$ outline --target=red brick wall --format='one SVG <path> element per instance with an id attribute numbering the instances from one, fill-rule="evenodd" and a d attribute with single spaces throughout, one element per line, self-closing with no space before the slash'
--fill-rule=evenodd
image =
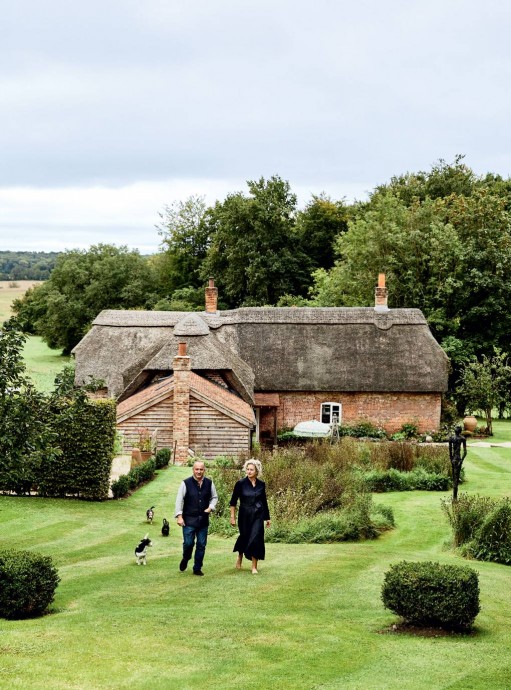
<path id="1" fill-rule="evenodd" d="M 277 409 L 277 425 L 279 430 L 283 428 L 293 428 L 299 421 L 320 420 L 320 407 L 322 402 L 340 402 L 342 406 L 342 422 L 348 424 L 363 420 L 382 427 L 389 433 L 394 433 L 400 429 L 404 422 L 416 422 L 421 433 L 438 429 L 440 423 L 441 393 L 355 393 L 279 392 L 280 405 Z M 273 435 L 273 409 L 262 408 L 260 414 L 260 433 L 266 431 Z"/>

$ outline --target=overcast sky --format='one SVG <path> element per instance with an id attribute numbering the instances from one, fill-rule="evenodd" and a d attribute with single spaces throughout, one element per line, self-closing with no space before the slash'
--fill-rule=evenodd
<path id="1" fill-rule="evenodd" d="M 246 180 L 278 174 L 289 181 L 303 206 L 312 195 L 326 191 L 332 198 L 361 199 L 378 184 L 407 171 L 427 170 L 441 158 L 451 162 L 458 152 L 479 175 L 491 171 L 508 178 L 511 172 L 510 53 L 511 3 L 498 0 L 227 0 L 0 0 L 0 250 L 61 250 L 105 242 L 130 245 L 144 252 L 157 250 L 160 239 L 155 227 L 164 206 L 193 194 L 204 195 L 210 204 L 230 192 L 246 190 Z"/>

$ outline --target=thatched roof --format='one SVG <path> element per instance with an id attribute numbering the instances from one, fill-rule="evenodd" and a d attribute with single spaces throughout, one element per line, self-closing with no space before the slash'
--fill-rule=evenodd
<path id="1" fill-rule="evenodd" d="M 107 310 L 100 313 L 89 332 L 74 350 L 77 362 L 77 383 L 84 383 L 90 375 L 104 379 L 115 396 L 130 392 L 148 372 L 171 370 L 178 341 L 187 341 L 193 370 L 215 369 L 232 372 L 233 386 L 245 400 L 253 399 L 253 391 L 310 391 L 411 392 L 440 392 L 447 389 L 448 358 L 433 337 L 422 313 L 415 309 L 395 309 L 379 312 L 372 308 L 246 308 L 209 314 L 205 313 L 122 311 Z"/>

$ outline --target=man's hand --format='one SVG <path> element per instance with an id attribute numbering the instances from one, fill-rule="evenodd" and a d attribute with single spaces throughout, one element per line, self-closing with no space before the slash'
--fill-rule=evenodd
<path id="1" fill-rule="evenodd" d="M 186 526 L 185 525 L 182 515 L 178 515 L 177 520 L 177 524 L 182 527 L 182 526 Z"/>

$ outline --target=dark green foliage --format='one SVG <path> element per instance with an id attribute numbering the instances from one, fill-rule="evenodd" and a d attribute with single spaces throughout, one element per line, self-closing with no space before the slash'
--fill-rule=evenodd
<path id="1" fill-rule="evenodd" d="M 117 480 L 112 483 L 111 487 L 113 498 L 118 499 L 128 495 L 130 488 L 130 480 L 128 475 L 121 475 Z"/>
<path id="2" fill-rule="evenodd" d="M 87 499 L 102 500 L 108 497 L 109 481 L 115 437 L 116 408 L 113 399 L 90 400 L 83 391 L 77 391 L 74 398 L 54 398 L 52 402 L 52 425 L 57 436 L 57 443 L 61 453 L 56 456 L 45 458 L 41 465 L 41 475 L 39 483 L 39 493 L 48 496 L 74 496 Z"/>
<path id="3" fill-rule="evenodd" d="M 59 254 L 55 252 L 0 251 L 0 280 L 4 281 L 9 280 L 13 281 L 18 280 L 33 280 L 42 281 L 47 280 Z"/>
<path id="4" fill-rule="evenodd" d="M 449 476 L 427 472 L 423 468 L 418 468 L 407 472 L 391 469 L 385 471 L 377 470 L 364 473 L 363 478 L 367 490 L 373 492 L 406 491 L 420 490 L 429 491 L 446 491 L 452 486 L 452 482 Z"/>
<path id="5" fill-rule="evenodd" d="M 422 626 L 438 626 L 454 629 L 470 629 L 480 609 L 478 576 L 475 571 L 465 566 L 458 566 L 429 562 L 412 563 L 403 561 L 391 567 L 385 575 L 382 591 L 382 599 L 385 607 L 402 617 L 407 622 Z"/>
<path id="6" fill-rule="evenodd" d="M 463 554 L 473 558 L 507 564 L 511 564 L 511 504 L 509 498 L 498 499 L 482 496 L 472 496 L 461 493 L 457 500 L 443 501 L 442 507 L 447 516 L 453 531 L 453 542 L 455 547 L 460 547 Z"/>
<path id="7" fill-rule="evenodd" d="M 25 338 L 15 320 L 11 318 L 0 330 L 0 491 L 12 491 L 18 494 L 29 493 L 38 480 L 42 459 L 47 456 L 54 457 L 57 452 L 55 435 L 50 427 L 47 400 L 44 395 L 37 391 L 25 375 L 25 366 L 22 355 Z"/>
<path id="8" fill-rule="evenodd" d="M 152 306 L 157 299 L 157 279 L 150 263 L 136 251 L 123 247 L 100 244 L 85 250 L 72 250 L 60 254 L 49 279 L 43 284 L 31 290 L 22 298 L 14 302 L 13 309 L 22 318 L 25 328 L 42 336 L 46 343 L 53 348 L 60 348 L 67 353 L 78 343 L 88 330 L 92 321 L 102 309 L 117 309 L 144 308 Z"/>
<path id="9" fill-rule="evenodd" d="M 167 448 L 162 448 L 157 451 L 155 458 L 155 468 L 160 469 L 168 465 L 171 457 L 171 450 Z"/>
<path id="10" fill-rule="evenodd" d="M 44 556 L 26 551 L 1 551 L 0 556 L 0 616 L 9 619 L 17 619 L 37 616 L 42 614 L 53 600 L 55 591 L 60 579 L 50 557 Z"/>
<path id="11" fill-rule="evenodd" d="M 114 498 L 121 498 L 127 495 L 131 491 L 135 490 L 139 485 L 152 480 L 155 474 L 156 466 L 156 462 L 154 458 L 150 458 L 149 460 L 131 469 L 128 474 L 120 476 L 116 481 L 112 483 L 111 488 Z"/>
<path id="12" fill-rule="evenodd" d="M 490 561 L 507 564 L 511 564 L 511 503 L 507 497 L 499 503 L 489 515 L 487 515 L 476 535 L 471 550 L 475 557 L 480 560 Z"/>
<path id="13" fill-rule="evenodd" d="M 202 280 L 207 280 L 209 276 L 214 276 L 220 294 L 229 307 L 275 305 L 281 296 L 288 294 L 304 295 L 309 284 L 311 264 L 309 258 L 301 248 L 295 225 L 296 195 L 292 193 L 289 183 L 278 176 L 272 176 L 269 180 L 248 181 L 249 197 L 241 193 L 229 194 L 223 202 L 217 202 L 204 219 L 212 241 L 201 267 Z"/>

